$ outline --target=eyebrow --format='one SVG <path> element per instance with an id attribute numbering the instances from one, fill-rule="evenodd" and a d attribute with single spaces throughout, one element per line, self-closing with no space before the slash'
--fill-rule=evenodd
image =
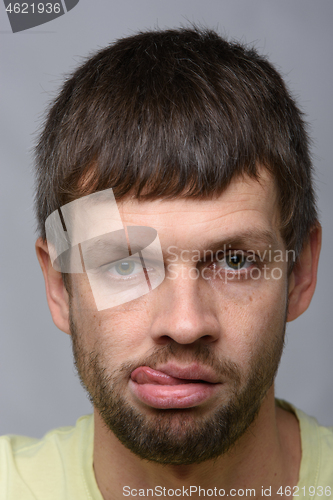
<path id="1" fill-rule="evenodd" d="M 111 244 L 110 241 L 106 241 L 101 238 L 93 243 L 87 244 L 83 250 L 84 260 L 87 268 L 94 267 L 98 267 L 107 263 L 111 263 L 129 257 L 129 253 L 127 243 L 121 245 L 119 242 Z"/>
<path id="2" fill-rule="evenodd" d="M 190 251 L 197 251 L 203 254 L 208 251 L 215 253 L 220 250 L 225 249 L 227 250 L 232 249 L 240 249 L 250 251 L 262 250 L 269 247 L 273 250 L 280 247 L 279 241 L 276 234 L 272 231 L 253 228 L 252 229 L 246 230 L 240 233 L 230 235 L 226 235 L 224 238 L 207 241 L 205 243 L 201 242 L 194 248 L 188 249 Z M 165 251 L 162 255 L 166 256 Z M 179 250 L 183 250 L 180 247 Z"/>
<path id="3" fill-rule="evenodd" d="M 196 248 L 188 249 L 190 251 L 197 251 L 203 254 L 208 251 L 214 253 L 223 249 L 240 249 L 250 251 L 262 250 L 268 247 L 275 249 L 280 246 L 276 234 L 272 231 L 253 228 L 236 234 L 228 235 L 221 239 L 208 241 L 204 243 L 200 242 Z M 94 267 L 112 263 L 130 257 L 128 250 L 127 242 L 123 244 L 119 242 L 110 242 L 101 237 L 96 239 L 93 245 L 88 244 L 84 250 L 84 259 L 88 267 L 91 267 L 94 260 Z M 159 258 L 160 254 L 153 248 L 149 248 L 149 257 L 146 258 L 154 259 L 155 257 Z M 163 258 L 166 262 L 170 254 L 167 249 L 162 249 Z M 96 260 L 100 261 L 97 264 Z M 179 250 L 183 250 L 181 247 Z"/>
<path id="4" fill-rule="evenodd" d="M 107 264 L 111 264 L 120 260 L 127 259 L 136 255 L 141 252 L 144 252 L 144 259 L 149 260 L 155 259 L 159 261 L 161 260 L 161 252 L 157 249 L 148 245 L 146 246 L 140 245 L 140 250 L 134 246 L 132 241 L 132 247 L 135 251 L 130 254 L 129 251 L 127 241 L 123 243 L 110 241 L 105 239 L 101 236 L 96 239 L 93 244 L 88 243 L 84 249 L 84 261 L 89 268 L 102 266 Z"/>
<path id="5" fill-rule="evenodd" d="M 263 230 L 252 228 L 253 229 L 246 230 L 242 233 L 228 236 L 222 240 L 223 246 L 240 246 L 244 247 L 248 250 L 254 249 L 258 245 L 267 247 L 268 246 L 275 248 L 279 246 L 279 242 L 277 237 L 275 233 L 271 231 L 267 230 Z M 212 250 L 217 249 L 220 245 L 221 241 L 212 243 L 211 248 Z"/>

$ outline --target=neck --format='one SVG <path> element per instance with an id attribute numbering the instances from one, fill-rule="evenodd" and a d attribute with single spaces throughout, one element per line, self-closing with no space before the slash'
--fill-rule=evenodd
<path id="1" fill-rule="evenodd" d="M 154 496 L 156 486 L 162 490 L 161 496 L 168 497 L 167 489 L 180 490 L 174 494 L 183 497 L 191 492 L 191 498 L 199 498 L 199 486 L 203 497 L 202 490 L 217 489 L 225 490 L 225 495 L 234 496 L 234 490 L 230 495 L 230 490 L 252 489 L 251 498 L 263 497 L 262 490 L 271 488 L 272 498 L 280 486 L 295 486 L 298 481 L 301 453 L 300 439 L 298 423 L 295 416 L 275 406 L 273 386 L 264 399 L 257 418 L 229 452 L 217 459 L 190 465 L 163 465 L 142 460 L 122 445 L 112 432 L 107 429 L 99 414 L 95 409 L 94 468 L 96 479 L 104 500 L 122 499 L 126 496 L 139 496 L 142 489 L 141 496 Z M 154 491 L 147 492 L 148 488 Z"/>

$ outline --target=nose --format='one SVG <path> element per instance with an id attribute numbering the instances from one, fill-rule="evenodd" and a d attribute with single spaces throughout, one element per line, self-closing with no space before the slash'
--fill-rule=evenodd
<path id="1" fill-rule="evenodd" d="M 154 341 L 158 344 L 164 344 L 172 340 L 180 344 L 191 344 L 199 341 L 207 343 L 215 342 L 220 336 L 220 326 L 217 314 L 215 309 L 216 305 L 206 284 L 199 279 L 191 279 L 186 272 L 174 279 L 170 279 L 166 278 L 162 285 L 156 290 L 156 300 L 154 307 L 153 320 L 151 324 L 151 335 Z"/>

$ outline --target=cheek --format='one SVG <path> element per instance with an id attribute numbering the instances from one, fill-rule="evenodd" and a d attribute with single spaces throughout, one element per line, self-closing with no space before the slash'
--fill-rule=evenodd
<path id="1" fill-rule="evenodd" d="M 112 358 L 113 362 L 123 361 L 135 357 L 136 350 L 143 344 L 147 336 L 146 333 L 148 329 L 149 313 L 148 301 L 143 297 L 113 308 L 97 311 L 90 288 L 88 280 L 81 276 L 76 280 L 73 290 L 73 297 L 71 309 L 77 330 L 86 352 L 98 351 L 105 358 Z"/>
<path id="2" fill-rule="evenodd" d="M 273 345 L 277 337 L 283 336 L 287 303 L 286 284 L 284 280 L 266 282 L 259 286 L 243 289 L 234 287 L 225 294 L 220 306 L 219 319 L 221 330 L 220 346 L 222 354 L 236 362 L 240 362 L 244 366 L 248 365 L 252 359 L 269 345 Z"/>

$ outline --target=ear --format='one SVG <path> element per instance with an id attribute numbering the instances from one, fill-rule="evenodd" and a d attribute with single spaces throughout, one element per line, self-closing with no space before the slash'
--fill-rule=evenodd
<path id="1" fill-rule="evenodd" d="M 61 273 L 55 270 L 52 266 L 46 241 L 40 238 L 36 242 L 36 252 L 43 274 L 45 282 L 47 300 L 54 323 L 58 328 L 68 334 L 70 334 L 69 321 L 69 299 L 67 291 L 64 285 Z"/>
<path id="2" fill-rule="evenodd" d="M 316 285 L 318 264 L 321 246 L 322 229 L 319 223 L 317 223 L 310 232 L 309 238 L 295 264 L 289 279 L 289 301 L 287 321 L 292 321 L 302 314 L 307 308 L 308 308 L 315 290 Z"/>

